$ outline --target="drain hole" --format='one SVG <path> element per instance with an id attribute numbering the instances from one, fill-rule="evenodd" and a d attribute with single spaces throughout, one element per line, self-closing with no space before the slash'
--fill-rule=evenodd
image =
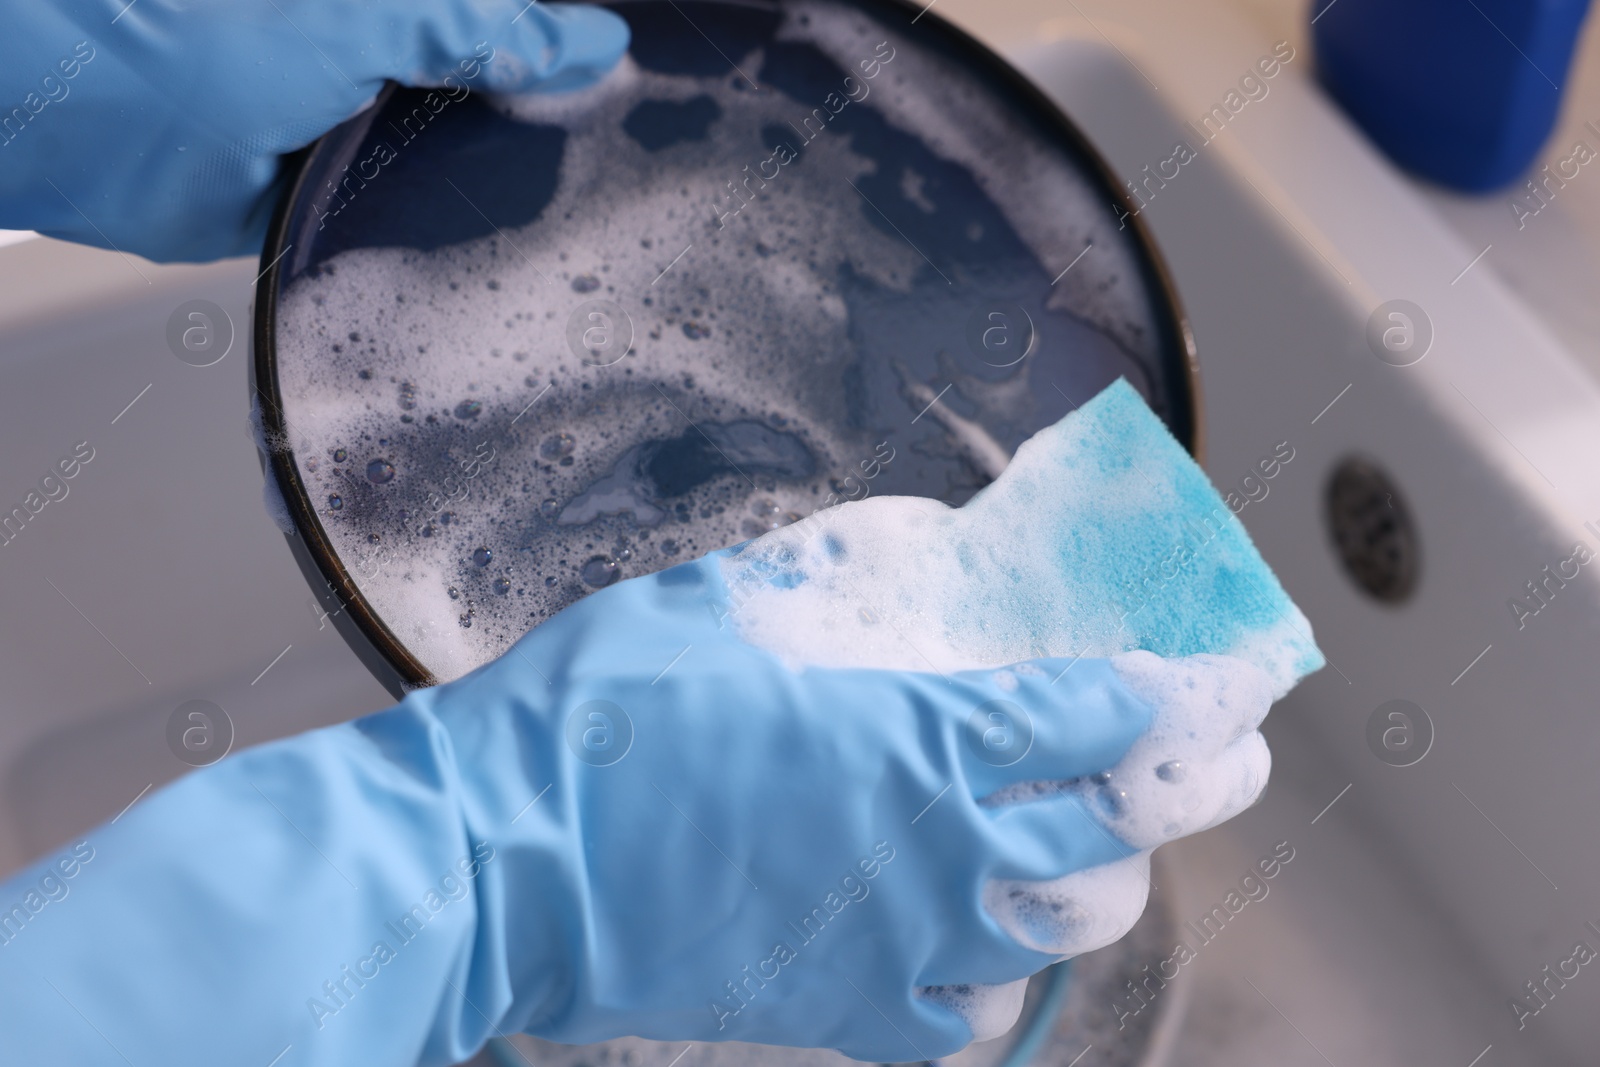
<path id="1" fill-rule="evenodd" d="M 1396 486 L 1378 466 L 1364 459 L 1348 458 L 1339 464 L 1328 483 L 1326 499 L 1328 527 L 1346 573 L 1364 592 L 1385 603 L 1400 603 L 1409 597 L 1416 586 L 1420 568 L 1418 536 L 1409 512 Z"/>

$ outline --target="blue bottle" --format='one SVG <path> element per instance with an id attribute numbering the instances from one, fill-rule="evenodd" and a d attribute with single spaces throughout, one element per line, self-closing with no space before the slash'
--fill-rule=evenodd
<path id="1" fill-rule="evenodd" d="M 1590 0 L 1312 0 L 1312 30 L 1322 83 L 1333 97 L 1395 162 L 1423 177 L 1464 191 L 1489 191 L 1511 182 L 1527 168 L 1554 126 L 1576 39 Z"/>

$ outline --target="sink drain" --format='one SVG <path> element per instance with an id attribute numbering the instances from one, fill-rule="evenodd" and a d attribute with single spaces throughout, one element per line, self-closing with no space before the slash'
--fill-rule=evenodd
<path id="1" fill-rule="evenodd" d="M 1418 537 L 1411 516 L 1396 486 L 1382 469 L 1368 460 L 1351 457 L 1339 463 L 1329 481 L 1326 494 L 1326 512 L 1330 533 L 1346 573 L 1366 594 L 1390 604 L 1404 602 L 1415 589 L 1420 569 Z"/>

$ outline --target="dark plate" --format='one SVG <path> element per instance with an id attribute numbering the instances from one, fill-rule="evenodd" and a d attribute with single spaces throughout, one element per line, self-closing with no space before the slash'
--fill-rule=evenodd
<path id="1" fill-rule="evenodd" d="M 1121 188 L 1072 124 L 1004 62 L 933 14 L 888 0 L 836 3 L 647 1 L 611 4 L 634 28 L 629 60 L 600 86 L 575 94 L 498 101 L 479 94 L 394 88 L 311 149 L 273 224 L 258 292 L 254 381 L 277 481 L 297 531 L 290 543 L 341 632 L 392 692 L 451 679 L 496 656 L 529 628 L 595 588 L 737 542 L 835 501 L 891 492 L 963 502 L 990 480 L 1019 443 L 1124 375 L 1193 452 L 1198 442 L 1193 353 L 1170 283 Z"/>

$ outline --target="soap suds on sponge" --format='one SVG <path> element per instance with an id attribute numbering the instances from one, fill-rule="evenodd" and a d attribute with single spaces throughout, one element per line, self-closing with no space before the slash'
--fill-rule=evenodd
<path id="1" fill-rule="evenodd" d="M 1255 549 L 1247 533 L 1199 468 L 1126 382 L 1119 380 L 1082 408 L 1024 443 L 1000 478 L 958 510 L 926 498 L 875 498 L 819 513 L 810 520 L 768 534 L 727 556 L 723 566 L 739 635 L 796 666 L 868 667 L 942 671 L 990 668 L 1038 657 L 1104 657 L 1141 649 L 1168 657 L 1205 653 L 1237 656 L 1267 673 L 1275 699 L 1324 662 L 1305 619 Z"/>

